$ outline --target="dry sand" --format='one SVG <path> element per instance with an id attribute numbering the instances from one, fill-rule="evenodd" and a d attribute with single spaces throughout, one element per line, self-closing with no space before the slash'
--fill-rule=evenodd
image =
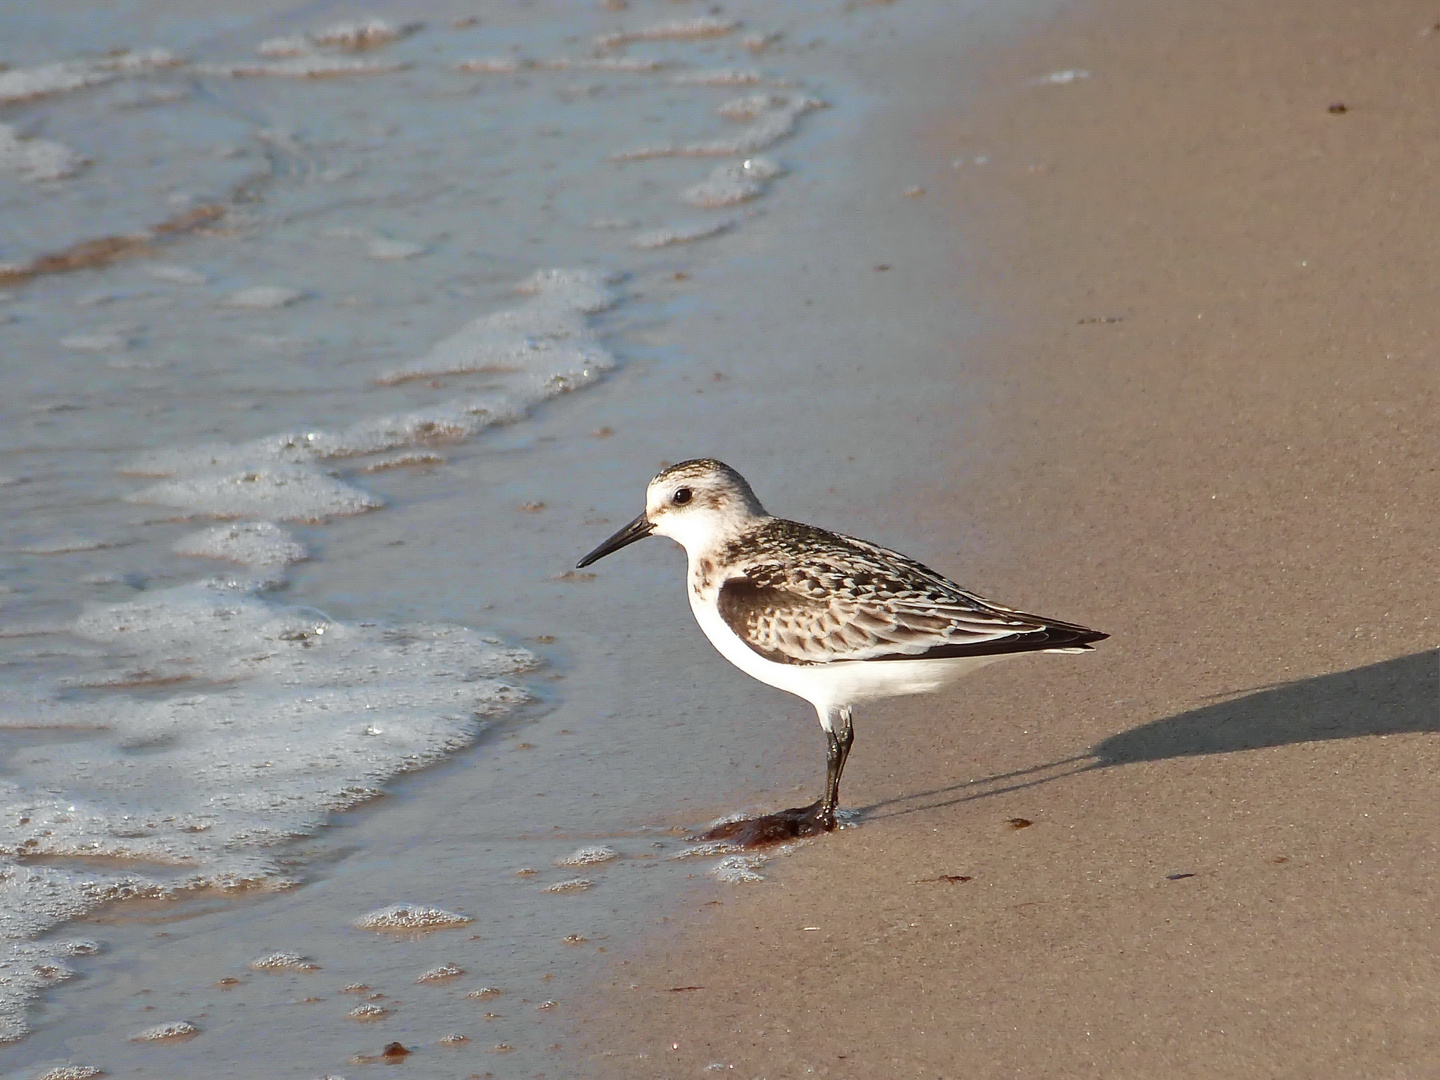
<path id="1" fill-rule="evenodd" d="M 1095 625 L 1114 635 L 1089 657 L 1030 657 L 986 670 L 944 700 L 901 702 L 863 714 L 843 796 L 865 823 L 802 849 L 764 886 L 721 894 L 634 953 L 590 1011 L 589 1067 L 622 1077 L 729 1075 L 752 1077 L 1429 1077 L 1440 1075 L 1439 681 L 1436 505 L 1440 505 L 1436 237 L 1440 235 L 1440 39 L 1434 6 L 1417 2 L 1097 0 L 957 59 L 957 70 L 1000 91 L 915 127 L 915 170 L 930 170 L 923 211 L 954 232 L 958 306 L 984 313 L 995 333 L 968 347 L 968 368 L 999 387 L 984 423 L 945 449 L 957 463 L 953 485 L 896 493 L 895 520 L 983 531 L 989 562 L 966 582 L 999 599 Z M 1094 72 L 1069 86 L 1034 86 L 1033 76 L 1067 68 Z M 989 164 L 943 167 L 955 155 L 988 155 Z"/>

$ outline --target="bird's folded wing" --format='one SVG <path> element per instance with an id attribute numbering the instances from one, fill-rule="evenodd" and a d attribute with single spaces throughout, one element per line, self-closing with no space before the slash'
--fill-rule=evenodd
<path id="1" fill-rule="evenodd" d="M 1053 622 L 990 605 L 933 573 L 920 589 L 891 580 L 849 578 L 849 587 L 839 588 L 819 575 L 782 567 L 750 566 L 745 575 L 726 579 L 718 595 L 719 613 L 730 629 L 760 655 L 779 663 L 817 664 L 843 661 L 929 659 L 1084 646 L 1085 642 L 1103 636 L 1070 624 Z"/>

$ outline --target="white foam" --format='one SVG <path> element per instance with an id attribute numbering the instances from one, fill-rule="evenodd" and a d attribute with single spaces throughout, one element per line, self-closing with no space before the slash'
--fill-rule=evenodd
<path id="1" fill-rule="evenodd" d="M 308 957 L 292 952 L 275 952 L 252 960 L 246 965 L 253 970 L 271 972 L 293 971 L 302 972 L 314 972 L 320 970 L 320 966 Z"/>
<path id="2" fill-rule="evenodd" d="M 308 53 L 269 61 L 254 61 L 225 64 L 201 64 L 194 67 L 198 73 L 234 77 L 276 77 L 310 79 L 395 73 L 409 68 L 409 63 L 366 58 Z"/>
<path id="3" fill-rule="evenodd" d="M 613 848 L 606 845 L 593 845 L 579 848 L 569 855 L 556 860 L 556 865 L 564 867 L 573 867 L 603 863 L 620 857 L 620 853 Z"/>
<path id="4" fill-rule="evenodd" d="M 573 878 L 564 880 L 543 888 L 542 892 L 552 894 L 561 894 L 586 891 L 593 887 L 596 882 L 585 878 Z"/>
<path id="5" fill-rule="evenodd" d="M 372 473 L 401 468 L 434 466 L 446 463 L 446 458 L 441 454 L 427 450 L 406 450 L 369 457 L 360 467 L 362 472 Z"/>
<path id="6" fill-rule="evenodd" d="M 40 138 L 24 138 L 11 126 L 0 123 L 0 175 L 9 174 L 19 179 L 34 182 L 54 181 L 75 176 L 90 164 L 89 159 L 57 142 Z M 4 73 L 0 73 L 0 79 L 4 79 Z"/>
<path id="7" fill-rule="evenodd" d="M 427 970 L 417 977 L 416 983 L 426 983 L 447 981 L 465 974 L 465 970 L 452 963 L 446 962 Z"/>
<path id="8" fill-rule="evenodd" d="M 331 475 L 321 466 L 325 460 L 350 458 L 468 438 L 492 425 L 516 420 L 537 402 L 592 381 L 615 362 L 599 345 L 564 347 L 542 338 L 533 349 L 504 352 L 504 391 L 467 399 L 457 399 L 408 413 L 364 419 L 343 430 L 277 434 L 241 444 L 215 444 L 150 452 L 128 465 L 127 474 L 175 477 L 127 496 L 130 501 L 154 503 L 221 518 L 260 517 L 313 522 L 379 508 L 383 500 Z M 488 334 L 495 322 L 483 319 L 435 348 L 425 362 L 381 376 L 380 383 L 486 369 L 495 354 Z M 410 463 L 406 461 L 381 462 L 376 467 Z"/>
<path id="9" fill-rule="evenodd" d="M 546 302 L 554 306 L 590 314 L 608 309 L 618 303 L 618 295 L 610 288 L 616 281 L 615 274 L 587 269 L 559 268 L 539 269 L 515 286 L 518 293 L 545 298 Z"/>
<path id="10" fill-rule="evenodd" d="M 221 300 L 222 306 L 240 309 L 264 310 L 287 307 L 303 299 L 306 295 L 303 291 L 288 287 L 269 285 L 262 285 L 245 288 L 229 294 Z"/>
<path id="11" fill-rule="evenodd" d="M 658 248 L 707 239 L 727 232 L 737 224 L 737 218 L 726 218 L 713 221 L 685 223 L 649 230 L 636 235 L 630 242 L 631 247 L 642 250 Z"/>
<path id="12" fill-rule="evenodd" d="M 597 36 L 594 43 L 601 48 L 614 48 L 636 41 L 677 40 L 695 40 L 723 36 L 734 31 L 739 25 L 737 21 L 707 16 L 661 23 L 631 31 L 616 31 Z"/>
<path id="13" fill-rule="evenodd" d="M 681 200 L 696 207 L 711 208 L 732 205 L 758 197 L 765 191 L 767 181 L 780 173 L 781 169 L 772 159 L 758 156 L 738 163 L 719 166 L 703 181 L 683 191 Z"/>
<path id="14" fill-rule="evenodd" d="M 261 42 L 256 51 L 257 55 L 270 59 L 286 58 L 308 54 L 315 51 L 315 44 L 308 36 L 300 34 L 271 37 Z"/>
<path id="15" fill-rule="evenodd" d="M 379 18 L 340 21 L 311 35 L 317 44 L 355 51 L 369 49 L 390 43 L 418 32 L 423 24 L 414 22 L 396 25 Z"/>
<path id="16" fill-rule="evenodd" d="M 0 950 L 0 1042 L 9 1042 L 24 1036 L 29 1031 L 24 1014 L 25 1003 L 56 985 L 74 976 L 75 972 L 66 961 L 69 957 L 96 952 L 98 947 L 93 941 L 77 941 L 15 942 Z M 57 890 L 14 888 L 8 876 L 0 882 L 0 905 L 50 899 Z M 7 861 L 0 858 L 0 867 Z"/>
<path id="17" fill-rule="evenodd" d="M 255 567 L 281 567 L 307 559 L 310 553 L 289 531 L 273 522 L 259 521 L 219 526 L 189 534 L 174 543 L 172 550 L 177 554 L 228 560 Z"/>
<path id="18" fill-rule="evenodd" d="M 30 543 L 19 548 L 22 553 L 36 555 L 55 555 L 98 550 L 115 546 L 115 542 L 89 533 L 81 532 L 69 532 Z"/>
<path id="19" fill-rule="evenodd" d="M 784 103 L 759 115 L 754 122 L 728 136 L 693 142 L 656 144 L 614 154 L 612 160 L 622 161 L 641 160 L 662 157 L 719 157 L 757 154 L 794 133 L 800 117 L 810 111 L 824 107 L 824 103 L 815 97 L 800 96 L 780 99 Z"/>
<path id="20" fill-rule="evenodd" d="M 112 81 L 125 75 L 138 74 L 151 70 L 181 65 L 183 61 L 166 50 L 156 48 L 129 52 L 106 58 L 53 62 L 35 67 L 0 71 L 0 105 L 68 92 Z"/>
<path id="21" fill-rule="evenodd" d="M 1081 80 L 1089 78 L 1092 73 L 1083 69 L 1066 69 L 1049 73 L 1037 79 L 1037 83 L 1053 85 L 1066 85 Z"/>
<path id="22" fill-rule="evenodd" d="M 765 855 L 731 855 L 721 860 L 710 870 L 710 874 L 720 882 L 730 884 L 739 884 L 759 882 L 766 879 L 758 871 L 768 861 Z"/>
<path id="23" fill-rule="evenodd" d="M 612 57 L 590 57 L 574 58 L 560 57 L 534 60 L 529 62 L 528 66 L 542 70 L 572 70 L 623 73 L 651 73 L 663 70 L 669 66 L 665 61 L 651 58 L 623 57 Z"/>
<path id="24" fill-rule="evenodd" d="M 368 240 L 366 251 L 370 258 L 385 261 L 401 261 L 415 258 L 426 253 L 427 248 L 422 244 L 379 237 Z"/>
<path id="25" fill-rule="evenodd" d="M 64 1065 L 51 1068 L 36 1076 L 34 1080 L 86 1080 L 103 1075 L 105 1071 L 95 1066 L 85 1065 Z"/>
<path id="26" fill-rule="evenodd" d="M 69 972 L 62 957 L 85 948 L 30 940 L 111 900 L 139 896 L 170 896 L 195 887 L 277 888 L 291 880 L 269 853 L 274 846 L 316 831 L 332 813 L 375 796 L 387 780 L 471 744 L 489 717 L 513 709 L 526 695 L 504 679 L 534 664 L 531 655 L 459 626 L 390 627 L 339 622 L 311 610 L 275 604 L 253 589 L 205 582 L 149 592 L 128 603 L 90 607 L 69 630 L 103 651 L 92 685 L 191 686 L 161 699 L 116 692 L 67 701 L 60 687 L 27 696 L 12 687 L 0 687 L 0 729 L 74 732 L 74 739 L 10 750 L 0 795 L 0 1040 L 25 1034 L 24 1003 Z M 451 923 L 463 917 L 404 905 L 393 926 Z"/>
<path id="27" fill-rule="evenodd" d="M 130 1036 L 131 1041 L 148 1042 L 173 1040 L 187 1038 L 198 1034 L 200 1029 L 189 1021 L 183 1020 L 176 1020 L 149 1027 Z"/>
<path id="28" fill-rule="evenodd" d="M 128 501 L 169 506 L 194 514 L 203 514 L 219 518 L 264 517 L 320 523 L 330 517 L 358 514 L 385 505 L 380 498 L 308 466 L 277 463 L 223 471 L 201 472 L 158 483 L 126 497 Z"/>
<path id="29" fill-rule="evenodd" d="M 517 291 L 532 298 L 522 305 L 478 318 L 437 344 L 421 359 L 381 374 L 377 381 L 386 385 L 413 379 L 468 373 L 487 373 L 507 376 L 503 382 L 514 414 L 553 394 L 572 390 L 593 380 L 616 363 L 591 329 L 586 316 L 613 306 L 618 301 L 607 275 L 589 270 L 552 269 L 538 272 L 517 285 Z"/>
<path id="30" fill-rule="evenodd" d="M 473 922 L 471 917 L 436 907 L 407 903 L 398 903 L 369 912 L 355 919 L 353 925 L 360 929 L 415 931 L 458 927 Z"/>
<path id="31" fill-rule="evenodd" d="M 125 350 L 133 344 L 133 339 L 123 334 L 107 332 L 97 332 L 82 334 L 72 334 L 61 338 L 59 343 L 63 348 L 74 351 L 104 352 Z"/>
<path id="32" fill-rule="evenodd" d="M 677 74 L 673 81 L 678 85 L 736 86 L 757 84 L 764 81 L 764 75 L 756 69 L 721 68 L 717 69 L 703 69 Z"/>
<path id="33" fill-rule="evenodd" d="M 502 56 L 502 57 L 473 58 L 462 61 L 457 64 L 457 70 L 467 73 L 502 74 L 512 74 L 518 72 L 523 68 L 529 66 L 529 62 L 513 57 Z"/>
<path id="34" fill-rule="evenodd" d="M 769 93 L 759 93 L 729 100 L 718 107 L 717 112 L 720 116 L 734 120 L 753 120 L 768 111 L 783 105 L 786 100 Z"/>
<path id="35" fill-rule="evenodd" d="M 169 264 L 151 264 L 146 269 L 147 275 L 154 280 L 171 284 L 185 285 L 189 286 L 206 284 L 208 280 L 205 274 L 188 267 Z"/>

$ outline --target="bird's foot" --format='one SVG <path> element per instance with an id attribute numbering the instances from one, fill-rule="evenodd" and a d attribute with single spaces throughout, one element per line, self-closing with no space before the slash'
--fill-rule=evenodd
<path id="1" fill-rule="evenodd" d="M 695 842 L 718 841 L 723 840 L 742 848 L 755 848 L 834 831 L 836 824 L 834 812 L 824 808 L 820 800 L 808 806 L 792 808 L 757 817 L 725 822 L 690 838 Z"/>

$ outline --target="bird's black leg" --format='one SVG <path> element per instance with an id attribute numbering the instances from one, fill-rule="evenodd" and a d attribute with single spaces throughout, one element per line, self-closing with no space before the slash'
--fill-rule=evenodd
<path id="1" fill-rule="evenodd" d="M 756 847 L 832 831 L 836 826 L 836 814 L 840 779 L 853 742 L 853 732 L 850 709 L 846 707 L 824 716 L 831 722 L 825 728 L 827 743 L 827 774 L 824 798 L 806 807 L 795 807 L 755 818 L 726 822 L 693 836 L 691 840 L 708 841 L 724 840 L 741 847 Z"/>
<path id="2" fill-rule="evenodd" d="M 838 807 L 838 795 L 841 776 L 854 740 L 850 709 L 846 707 L 839 711 L 839 730 L 827 730 L 827 775 L 825 796 L 818 815 L 818 823 L 826 832 L 835 829 L 835 814 Z"/>

